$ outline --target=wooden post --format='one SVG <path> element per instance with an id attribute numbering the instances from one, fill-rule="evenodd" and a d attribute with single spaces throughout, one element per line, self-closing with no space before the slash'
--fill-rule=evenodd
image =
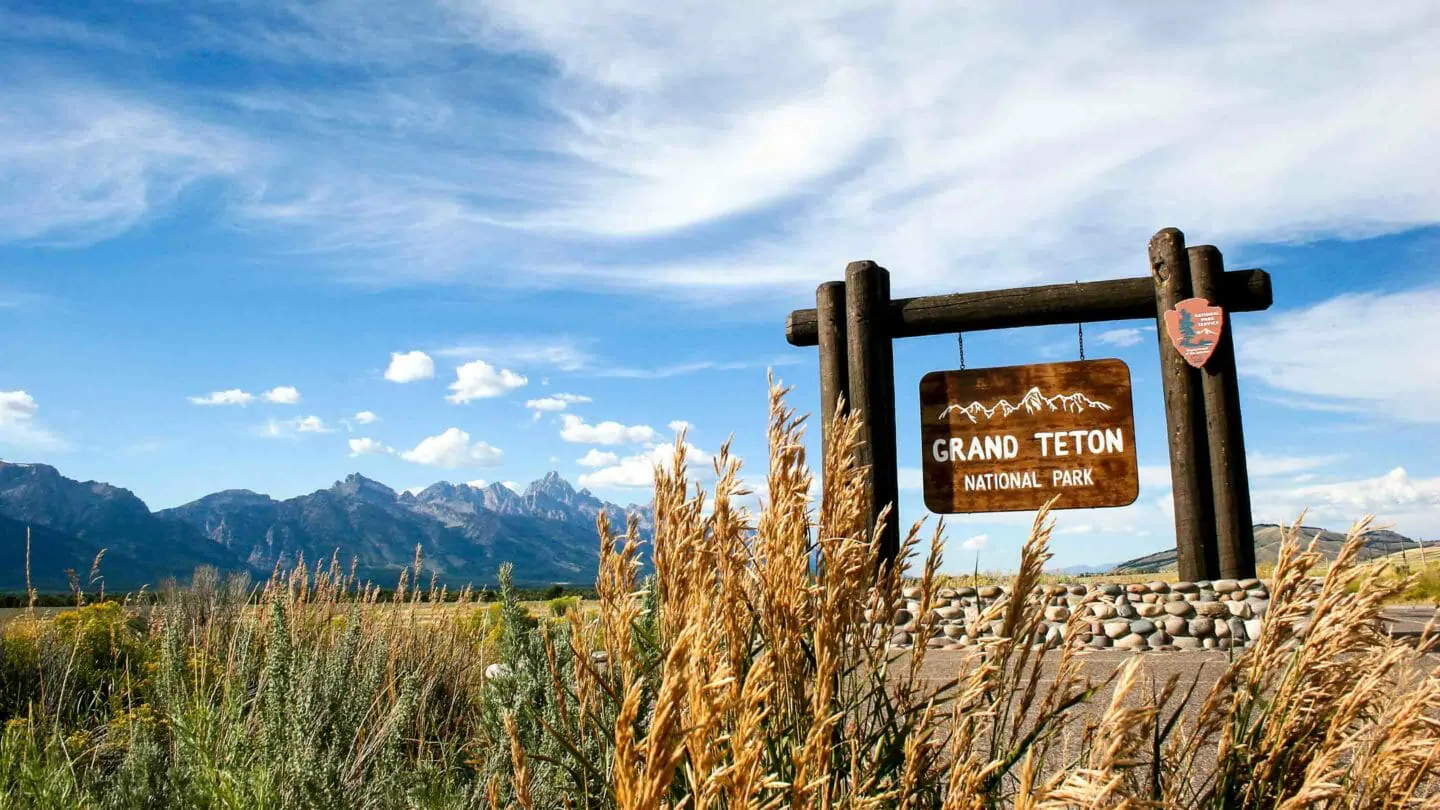
<path id="1" fill-rule="evenodd" d="M 1192 581 L 1217 577 L 1219 563 L 1214 542 L 1213 500 L 1210 492 L 1209 453 L 1202 432 L 1203 414 L 1201 389 L 1197 371 L 1190 366 L 1170 342 L 1163 315 L 1177 303 L 1191 296 L 1192 283 L 1183 234 L 1178 229 L 1167 228 L 1158 232 L 1149 242 L 1149 256 L 1155 287 L 1156 317 L 1170 456 L 1179 579 Z"/>
<path id="2" fill-rule="evenodd" d="M 846 336 L 845 282 L 833 281 L 819 285 L 816 294 L 816 308 L 818 325 L 819 366 L 821 409 L 822 471 L 828 458 L 831 424 L 836 415 L 838 402 L 843 395 L 848 404 L 848 356 Z"/>
<path id="3" fill-rule="evenodd" d="M 1254 532 L 1233 339 L 1233 323 L 1228 309 L 1223 311 L 1221 333 L 1214 351 L 1201 370 L 1205 423 L 1215 513 L 1219 576 L 1227 578 L 1255 577 Z M 1207 299 L 1212 305 L 1220 302 L 1219 279 L 1224 270 L 1220 250 L 1208 245 L 1188 248 L 1188 255 L 1195 297 Z"/>
<path id="4" fill-rule="evenodd" d="M 892 337 L 887 331 L 885 318 L 889 303 L 888 272 L 871 261 L 858 261 L 847 265 L 845 286 L 846 340 L 848 351 L 849 407 L 861 415 L 860 446 L 857 450 L 857 464 L 870 467 L 869 518 L 873 528 L 882 509 L 888 505 L 891 511 L 880 537 L 879 562 L 894 567 L 899 550 L 898 491 Z"/>

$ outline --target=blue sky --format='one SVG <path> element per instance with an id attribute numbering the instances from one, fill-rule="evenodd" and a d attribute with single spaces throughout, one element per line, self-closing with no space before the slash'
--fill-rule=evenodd
<path id="1" fill-rule="evenodd" d="M 1310 522 L 1339 528 L 1370 511 L 1415 537 L 1440 538 L 1440 362 L 1431 337 L 1440 303 L 1440 51 L 1440 7 L 1419 1 L 1356 9 L 1351 3 L 1216 3 L 1200 18 L 1178 9 L 1048 3 L 965 9 L 916 3 L 787 4 L 470 2 L 0 3 L 0 458 L 53 463 L 70 476 L 126 485 L 157 509 L 236 486 L 289 498 L 358 471 L 402 489 L 442 480 L 527 482 L 554 468 L 615 502 L 645 501 L 649 465 L 683 420 L 702 459 L 731 435 L 754 476 L 763 472 L 767 368 L 796 389 L 791 404 L 815 412 L 815 352 L 784 343 L 784 316 L 856 258 L 890 267 L 896 296 L 1145 275 L 1147 237 L 1167 225 L 1223 250 L 1228 268 L 1264 267 L 1275 277 L 1276 307 L 1235 320 L 1257 520 L 1288 520 L 1310 507 Z M 1140 321 L 1088 327 L 1087 355 L 1121 357 L 1132 366 L 1143 489 L 1134 507 L 1061 514 L 1055 565 L 1120 561 L 1172 542 L 1155 334 Z M 923 373 L 957 365 L 953 337 L 902 340 L 896 350 L 903 520 L 921 518 L 916 388 Z M 950 517 L 950 569 L 1013 566 L 1028 515 Z M 970 335 L 965 344 L 970 367 L 1074 359 L 1071 326 Z"/>

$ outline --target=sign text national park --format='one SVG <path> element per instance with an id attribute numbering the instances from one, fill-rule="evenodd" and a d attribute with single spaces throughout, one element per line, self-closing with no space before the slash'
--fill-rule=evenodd
<path id="1" fill-rule="evenodd" d="M 920 382 L 923 489 L 926 506 L 936 514 L 1035 510 L 1059 494 L 1056 508 L 1122 507 L 1135 501 L 1139 489 L 1129 368 L 1122 360 L 1111 359 L 928 373 Z"/>

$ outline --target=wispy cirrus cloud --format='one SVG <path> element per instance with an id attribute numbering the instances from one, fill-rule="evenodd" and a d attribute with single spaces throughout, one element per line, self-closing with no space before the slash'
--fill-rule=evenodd
<path id="1" fill-rule="evenodd" d="M 253 4 L 198 4 L 176 19 L 173 55 L 202 50 L 260 64 L 346 72 L 347 84 L 262 81 L 222 93 L 158 84 L 116 96 L 98 75 L 58 87 L 24 76 L 2 100 L 14 112 L 0 119 L 0 180 L 26 191 L 27 208 L 0 220 L 0 239 L 99 239 L 131 228 L 200 177 L 230 180 L 226 214 L 276 251 L 302 251 L 337 274 L 368 283 L 460 282 L 470 284 L 627 290 L 732 303 L 775 289 L 804 290 L 862 256 L 898 269 L 895 292 L 1067 279 L 1143 273 L 1145 240 L 1158 227 L 1172 223 L 1221 246 L 1384 233 L 1440 222 L 1440 145 L 1431 135 L 1440 107 L 1440 9 L 1423 0 L 1389 3 L 1358 21 L 1347 3 L 1220 4 L 1199 23 L 1174 8 L 1091 4 L 1044 18 L 1010 5 L 981 9 L 867 2 L 845 6 L 809 0 L 785 6 L 612 3 L 582 8 L 530 2 L 301 4 L 278 0 Z"/>

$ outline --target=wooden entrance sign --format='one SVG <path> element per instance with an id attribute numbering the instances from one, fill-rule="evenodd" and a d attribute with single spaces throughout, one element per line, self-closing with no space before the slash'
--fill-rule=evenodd
<path id="1" fill-rule="evenodd" d="M 791 311 L 785 333 L 791 346 L 818 346 L 824 431 L 841 406 L 859 412 L 861 443 L 854 460 L 872 472 L 867 507 L 872 521 L 898 501 L 893 343 L 894 339 L 1019 327 L 1147 319 L 1157 328 L 1171 474 L 1179 576 L 1188 580 L 1252 577 L 1255 573 L 1251 509 L 1233 345 L 1232 314 L 1269 309 L 1273 299 L 1270 278 L 1262 269 L 1224 271 L 1219 251 L 1210 246 L 1187 247 L 1181 231 L 1165 227 L 1149 240 L 1149 276 L 1082 283 L 892 299 L 889 272 L 872 261 L 851 262 L 843 280 L 820 285 L 815 308 Z M 929 461 L 936 439 L 971 435 L 958 410 L 948 413 L 944 424 L 937 417 L 962 390 L 975 392 L 968 401 L 990 408 L 1009 395 L 1024 401 L 1031 388 L 1039 388 L 1045 399 L 1083 390 L 1065 385 L 1052 389 L 1015 380 L 985 383 L 998 393 L 990 400 L 979 376 L 1008 370 L 992 369 L 984 372 L 947 372 L 927 377 L 922 392 L 922 417 L 939 407 L 921 431 L 928 440 L 924 479 L 927 506 L 938 512 L 1032 509 L 1039 504 L 1016 506 L 1042 487 L 1010 487 L 987 490 L 965 489 L 964 473 L 951 462 Z M 1060 507 L 1123 505 L 1135 478 L 1133 425 L 1124 436 L 1128 467 L 1105 467 L 1088 490 L 1074 482 Z M 1026 423 L 1033 442 L 1041 433 L 1063 434 L 1067 451 L 1081 430 L 1087 451 L 1092 430 L 1100 430 L 1101 449 L 1108 434 L 1079 416 L 1118 418 L 1118 411 L 1094 408 L 1044 427 Z M 900 546 L 898 517 L 893 512 L 880 534 L 880 561 L 893 564 Z M 1019 443 L 1011 459 L 1001 438 L 1000 458 L 983 459 L 984 473 L 1021 472 Z M 1124 369 L 1123 396 L 1110 392 L 1130 419 L 1129 374 Z M 1095 364 L 1082 382 L 1102 383 L 1107 373 Z M 1088 398 L 1116 407 L 1096 389 Z M 1173 320 L 1177 336 L 1172 343 L 1169 320 Z M 1121 376 L 1110 376 L 1110 384 L 1121 386 Z M 965 465 L 972 460 L 967 437 Z M 979 452 L 989 453 L 982 438 Z"/>
<path id="2" fill-rule="evenodd" d="M 1057 509 L 1127 506 L 1137 500 L 1139 488 L 1129 368 L 1121 359 L 1107 359 L 969 370 L 931 372 L 922 378 L 919 388 L 924 499 L 930 511 L 940 513 L 1034 511 L 1058 495 Z"/>

